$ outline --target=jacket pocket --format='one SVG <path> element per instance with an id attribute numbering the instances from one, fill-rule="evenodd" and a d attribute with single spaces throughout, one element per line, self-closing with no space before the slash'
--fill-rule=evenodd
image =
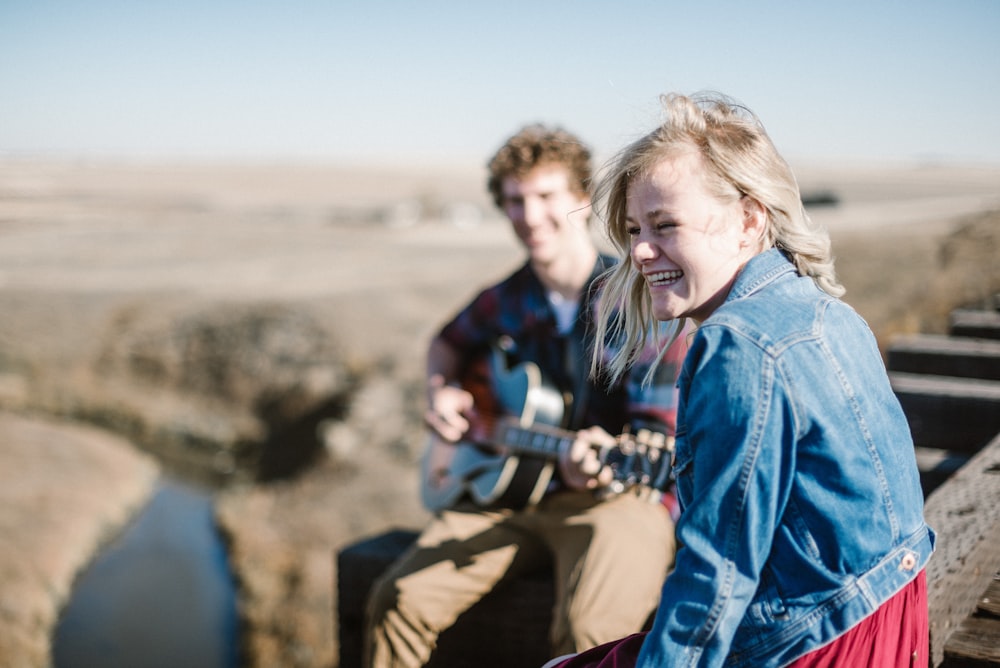
<path id="1" fill-rule="evenodd" d="M 755 627 L 762 629 L 770 628 L 777 622 L 788 620 L 788 611 L 783 598 L 769 569 L 765 568 L 761 573 L 758 589 L 747 611 L 746 620 Z"/>

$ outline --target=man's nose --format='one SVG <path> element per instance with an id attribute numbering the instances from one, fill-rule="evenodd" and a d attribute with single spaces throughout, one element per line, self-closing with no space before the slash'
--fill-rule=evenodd
<path id="1" fill-rule="evenodd" d="M 529 225 L 535 225 L 544 221 L 546 215 L 544 206 L 542 202 L 535 198 L 527 198 L 524 203 L 524 221 Z"/>

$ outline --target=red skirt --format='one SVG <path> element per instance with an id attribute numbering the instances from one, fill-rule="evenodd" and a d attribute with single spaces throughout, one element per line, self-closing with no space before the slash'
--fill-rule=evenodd
<path id="1" fill-rule="evenodd" d="M 793 661 L 786 668 L 835 668 L 839 666 L 865 666 L 869 668 L 912 668 L 916 666 L 927 666 L 929 662 L 929 624 L 926 579 L 925 572 L 921 572 L 915 579 L 873 613 L 832 642 Z M 576 655 L 549 668 L 629 668 L 635 665 L 645 635 L 644 631 L 601 645 Z"/>
<path id="2" fill-rule="evenodd" d="M 922 570 L 916 578 L 871 615 L 829 644 L 807 654 L 789 664 L 789 668 L 833 668 L 837 666 L 868 666 L 872 668 L 909 668 L 929 665 L 929 619 L 927 595 L 926 574 Z"/>

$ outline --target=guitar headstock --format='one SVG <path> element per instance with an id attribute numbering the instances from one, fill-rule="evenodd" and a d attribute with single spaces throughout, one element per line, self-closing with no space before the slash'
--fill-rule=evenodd
<path id="1" fill-rule="evenodd" d="M 609 487 L 611 493 L 619 493 L 636 486 L 644 486 L 663 491 L 666 488 L 672 467 L 674 438 L 645 428 L 633 434 L 626 430 L 617 440 L 617 445 L 604 453 L 604 463 L 612 468 L 614 480 Z"/>

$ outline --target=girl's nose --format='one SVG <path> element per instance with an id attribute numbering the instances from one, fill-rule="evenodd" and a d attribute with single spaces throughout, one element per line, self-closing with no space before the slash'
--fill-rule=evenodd
<path id="1" fill-rule="evenodd" d="M 631 253 L 633 261 L 639 264 L 646 262 L 656 257 L 656 250 L 655 246 L 647 241 L 642 240 L 638 240 L 633 244 Z"/>

